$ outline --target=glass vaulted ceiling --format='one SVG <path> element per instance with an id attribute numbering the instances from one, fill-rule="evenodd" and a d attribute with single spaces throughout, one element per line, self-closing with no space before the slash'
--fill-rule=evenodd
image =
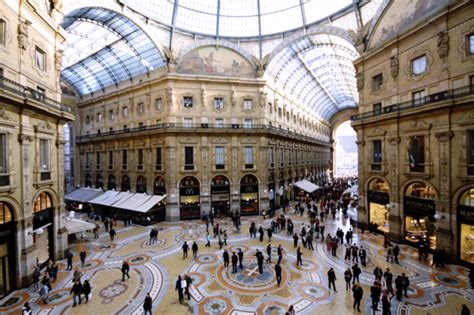
<path id="1" fill-rule="evenodd" d="M 352 4 L 352 0 L 118 0 L 140 14 L 166 25 L 172 26 L 178 29 L 190 32 L 214 36 L 229 37 L 248 37 L 263 36 L 280 33 L 303 27 L 326 17 Z"/>
<path id="2" fill-rule="evenodd" d="M 352 45 L 339 37 L 323 34 L 304 37 L 291 43 L 277 54 L 271 61 L 266 70 L 266 76 L 278 87 L 315 111 L 323 118 L 328 120 L 338 111 L 348 108 L 355 108 L 358 101 L 358 93 L 356 88 L 355 69 L 352 62 L 359 56 Z"/>
<path id="3" fill-rule="evenodd" d="M 68 83 L 81 95 L 89 94 L 128 79 L 130 80 L 135 76 L 149 72 L 165 65 L 165 60 L 149 37 L 132 22 L 125 17 L 115 12 L 101 8 L 82 8 L 73 11 L 65 16 L 62 26 L 68 33 L 64 51 L 63 69 L 61 73 L 61 78 Z"/>

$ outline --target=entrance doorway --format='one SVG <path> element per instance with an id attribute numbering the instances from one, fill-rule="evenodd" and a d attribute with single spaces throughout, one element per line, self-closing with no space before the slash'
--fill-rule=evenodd
<path id="1" fill-rule="evenodd" d="M 180 219 L 200 219 L 200 188 L 198 180 L 194 177 L 190 176 L 187 176 L 181 180 L 179 188 L 180 194 Z"/>
<path id="2" fill-rule="evenodd" d="M 258 186 L 258 182 L 257 178 L 253 175 L 248 174 L 244 176 L 241 180 L 241 185 L 240 183 L 241 189 L 241 215 L 259 214 L 259 205 Z"/>
<path id="3" fill-rule="evenodd" d="M 16 273 L 14 265 L 15 261 L 15 239 L 13 213 L 11 206 L 5 202 L 0 202 L 0 297 L 1 299 L 15 288 L 14 280 L 16 278 L 11 276 Z"/>
<path id="4" fill-rule="evenodd" d="M 37 263 L 42 264 L 46 263 L 50 258 L 54 259 L 54 213 L 51 198 L 49 194 L 45 192 L 41 192 L 35 200 L 33 210 L 34 215 L 33 220 L 33 226 L 34 234 L 33 240 L 38 250 Z"/>
<path id="5" fill-rule="evenodd" d="M 215 217 L 225 217 L 230 215 L 230 184 L 228 178 L 221 175 L 219 175 L 214 177 L 211 181 L 211 210 Z"/>

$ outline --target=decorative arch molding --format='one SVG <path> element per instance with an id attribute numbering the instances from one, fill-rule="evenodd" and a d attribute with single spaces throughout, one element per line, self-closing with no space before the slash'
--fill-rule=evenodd
<path id="1" fill-rule="evenodd" d="M 417 182 L 421 182 L 432 187 L 436 194 L 436 199 L 432 199 L 434 200 L 432 201 L 439 202 L 439 191 L 437 187 L 429 181 L 419 178 L 411 178 L 406 180 L 405 180 L 400 187 L 400 198 L 401 196 L 402 200 L 406 193 L 406 190 L 410 184 Z"/>
<path id="2" fill-rule="evenodd" d="M 10 207 L 12 211 L 13 221 L 15 222 L 25 217 L 23 212 L 19 209 L 21 209 L 21 207 L 17 200 L 8 196 L 1 196 L 0 198 L 0 202 L 2 202 L 7 203 Z"/>
<path id="3" fill-rule="evenodd" d="M 248 175 L 251 175 L 257 179 L 257 183 L 260 185 L 262 182 L 258 177 L 256 174 L 250 173 L 246 173 L 248 174 L 243 174 L 243 175 L 239 177 L 238 182 L 239 186 L 240 185 L 243 178 Z"/>
<path id="4" fill-rule="evenodd" d="M 209 181 L 209 186 L 211 186 L 213 180 L 217 177 L 221 176 L 227 179 L 229 187 L 232 187 L 232 183 L 229 177 L 229 176 L 222 174 L 217 174 L 213 176 L 212 177 Z"/>
<path id="5" fill-rule="evenodd" d="M 333 128 L 333 133 L 339 126 L 339 125 L 346 121 L 350 120 L 353 115 L 357 115 L 359 112 L 358 113 L 358 108 L 345 108 L 333 115 L 329 122 L 330 123 L 332 128 Z"/>
<path id="6" fill-rule="evenodd" d="M 338 27 L 325 25 L 321 26 L 312 27 L 311 32 L 304 34 L 298 33 L 288 37 L 284 39 L 281 43 L 276 46 L 268 56 L 267 66 L 278 53 L 292 43 L 306 37 L 309 37 L 313 35 L 323 34 L 334 35 L 340 37 L 348 42 L 352 45 L 354 45 L 354 41 L 350 34 L 347 30 Z"/>
<path id="7" fill-rule="evenodd" d="M 187 46 L 183 47 L 178 53 L 176 62 L 178 66 L 181 63 L 184 57 L 190 52 L 196 49 L 210 46 L 214 46 L 217 48 L 224 47 L 233 51 L 242 56 L 247 61 L 256 69 L 257 65 L 255 61 L 255 57 L 246 50 L 240 46 L 228 41 L 225 41 L 213 39 L 206 39 L 199 41 Z"/>
<path id="8" fill-rule="evenodd" d="M 460 187 L 457 189 L 456 190 L 453 195 L 453 199 L 451 200 L 452 206 L 453 209 L 457 209 L 458 203 L 459 205 L 459 200 L 463 193 L 465 193 L 467 190 L 474 189 L 474 184 L 469 184 Z"/>
<path id="9" fill-rule="evenodd" d="M 183 179 L 185 179 L 187 177 L 191 177 L 195 179 L 198 183 L 199 187 L 203 186 L 202 185 L 202 184 L 198 177 L 191 175 L 185 175 L 181 177 L 180 178 L 177 182 L 177 188 L 179 189 L 181 186 L 180 185 Z M 162 177 L 164 178 L 163 175 Z"/>
<path id="10" fill-rule="evenodd" d="M 31 212 L 32 214 L 33 210 L 34 203 L 36 199 L 42 192 L 46 193 L 50 196 L 52 204 L 53 209 L 56 210 L 56 209 L 60 203 L 59 200 L 57 193 L 52 189 L 50 188 L 45 188 L 38 190 L 35 194 L 32 199 L 31 206 Z"/>
<path id="11" fill-rule="evenodd" d="M 372 181 L 376 179 L 380 179 L 387 183 L 389 187 L 389 195 L 392 191 L 392 186 L 388 180 L 383 176 L 379 175 L 373 175 L 368 178 L 364 184 L 364 187 L 365 191 L 369 190 L 369 186 Z"/>

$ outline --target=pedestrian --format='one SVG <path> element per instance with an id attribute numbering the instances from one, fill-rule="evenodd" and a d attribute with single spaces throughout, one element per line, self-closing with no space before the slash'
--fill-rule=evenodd
<path id="1" fill-rule="evenodd" d="M 189 245 L 188 245 L 186 241 L 185 241 L 183 245 L 182 246 L 183 256 L 183 260 L 187 258 L 188 256 Z"/>
<path id="2" fill-rule="evenodd" d="M 262 253 L 257 249 L 256 258 L 257 256 L 257 262 L 260 275 L 261 274 L 263 274 L 263 267 L 264 257 Z"/>
<path id="3" fill-rule="evenodd" d="M 395 245 L 393 249 L 394 262 L 400 265 L 399 260 L 400 249 L 398 245 Z"/>
<path id="4" fill-rule="evenodd" d="M 152 315 L 152 299 L 149 292 L 147 294 L 144 301 L 143 306 L 144 311 L 144 315 Z"/>
<path id="5" fill-rule="evenodd" d="M 70 291 L 70 294 L 73 294 L 73 306 L 71 307 L 75 307 L 77 304 L 76 300 L 78 300 L 78 304 L 81 304 L 81 296 L 83 288 L 82 289 L 82 285 L 79 280 L 78 282 L 77 279 L 74 283 L 74 284 Z"/>
<path id="6" fill-rule="evenodd" d="M 185 293 L 187 297 L 188 300 L 192 299 L 191 298 L 190 294 L 190 290 L 192 282 L 192 278 L 190 276 L 186 275 L 184 276 L 185 284 Z"/>
<path id="7" fill-rule="evenodd" d="M 130 279 L 129 272 L 130 268 L 128 262 L 124 260 L 122 264 L 121 273 L 122 271 L 122 282 L 126 281 L 125 280 L 125 276 L 127 276 L 128 279 Z"/>
<path id="8" fill-rule="evenodd" d="M 383 275 L 388 292 L 393 295 L 393 284 L 392 286 L 393 280 L 393 275 L 391 272 L 389 268 L 387 268 Z"/>
<path id="9" fill-rule="evenodd" d="M 228 268 L 230 259 L 229 254 L 227 249 L 226 248 L 223 252 L 223 257 L 224 267 L 227 268 Z"/>
<path id="10" fill-rule="evenodd" d="M 293 305 L 290 305 L 290 306 L 287 312 L 288 314 L 289 315 L 296 315 L 296 312 Z"/>
<path id="11" fill-rule="evenodd" d="M 280 286 L 282 278 L 282 269 L 280 264 L 278 262 L 275 266 L 275 273 L 277 282 L 277 286 Z"/>
<path id="12" fill-rule="evenodd" d="M 72 270 L 73 256 L 74 256 L 71 250 L 69 250 L 67 257 L 67 266 L 66 270 L 68 271 Z"/>
<path id="13" fill-rule="evenodd" d="M 50 278 L 51 278 L 53 282 L 55 282 L 57 278 L 57 276 L 59 269 L 58 264 L 57 266 L 56 262 L 53 262 L 51 266 L 50 274 Z"/>
<path id="14" fill-rule="evenodd" d="M 349 269 L 348 267 L 344 273 L 344 277 L 346 284 L 346 291 L 347 291 L 351 290 L 351 286 L 352 274 L 350 267 Z"/>
<path id="15" fill-rule="evenodd" d="M 210 243 L 211 239 L 211 237 L 209 233 L 207 233 L 206 240 L 207 238 L 207 242 L 205 246 L 206 247 L 211 247 Z"/>
<path id="16" fill-rule="evenodd" d="M 271 241 L 273 232 L 271 228 L 269 227 L 267 230 L 267 234 L 269 241 L 270 243 Z"/>
<path id="17" fill-rule="evenodd" d="M 232 255 L 232 273 L 237 273 L 237 266 L 238 258 L 235 252 L 233 252 Z"/>
<path id="18" fill-rule="evenodd" d="M 402 300 L 403 285 L 403 281 L 402 276 L 399 275 L 395 280 L 396 296 L 397 300 L 400 301 Z"/>
<path id="19" fill-rule="evenodd" d="M 84 266 L 87 254 L 84 248 L 82 248 L 79 256 L 80 256 L 81 265 L 82 267 Z"/>
<path id="20" fill-rule="evenodd" d="M 277 249 L 278 260 L 277 264 L 280 264 L 282 260 L 283 254 L 283 250 L 281 245 L 280 243 Z"/>
<path id="21" fill-rule="evenodd" d="M 98 234 L 99 229 L 99 225 L 100 224 L 96 223 L 94 228 L 93 231 L 94 235 L 94 239 L 96 239 L 96 241 L 99 237 L 99 232 Z"/>
<path id="22" fill-rule="evenodd" d="M 32 310 L 29 304 L 29 302 L 25 302 L 22 308 L 22 315 L 32 315 Z"/>
<path id="23" fill-rule="evenodd" d="M 195 240 L 192 245 L 193 260 L 195 260 L 197 256 L 198 250 L 198 246 Z"/>
<path id="24" fill-rule="evenodd" d="M 298 247 L 297 250 L 297 266 L 302 265 L 303 265 L 302 262 L 302 255 L 303 255 L 300 249 L 300 247 Z"/>
<path id="25" fill-rule="evenodd" d="M 32 278 L 33 278 L 33 283 L 34 289 L 35 291 L 39 291 L 40 287 L 40 280 L 41 272 L 38 266 L 36 266 L 34 270 Z"/>
<path id="26" fill-rule="evenodd" d="M 385 315 L 391 315 L 391 313 L 390 306 L 391 308 L 390 298 L 388 290 L 384 290 L 382 296 L 381 303 L 382 301 L 382 314 Z"/>
<path id="27" fill-rule="evenodd" d="M 298 237 L 297 233 L 294 233 L 293 238 L 294 244 L 294 248 L 298 247 L 298 241 L 299 237 Z"/>
<path id="28" fill-rule="evenodd" d="M 111 242 L 112 241 L 114 241 L 114 236 L 115 238 L 116 233 L 115 229 L 112 227 L 109 232 Z"/>
<path id="29" fill-rule="evenodd" d="M 375 277 L 375 280 L 379 282 L 381 282 L 383 274 L 383 272 L 381 268 L 377 266 L 374 269 L 373 273 Z"/>
<path id="30" fill-rule="evenodd" d="M 363 296 L 363 290 L 359 283 L 355 284 L 354 284 L 352 288 L 353 296 L 354 300 L 353 307 L 355 310 L 357 307 L 358 312 L 361 312 L 360 308 L 360 304 Z"/>
<path id="31" fill-rule="evenodd" d="M 358 284 L 359 282 L 360 284 L 359 275 L 360 275 L 362 271 L 358 265 L 359 264 L 355 263 L 352 268 L 353 280 L 352 284 L 355 284 L 356 279 Z"/>
<path id="32" fill-rule="evenodd" d="M 386 256 L 386 262 L 389 262 L 389 259 L 392 264 L 394 262 L 393 251 L 393 246 L 391 245 L 387 245 Z"/>
<path id="33" fill-rule="evenodd" d="M 182 279 L 180 275 L 178 275 L 178 278 L 175 285 L 175 291 L 177 291 L 178 292 L 179 302 L 182 303 L 184 299 L 182 283 Z"/>
<path id="34" fill-rule="evenodd" d="M 335 282 L 337 279 L 333 268 L 330 268 L 328 272 L 328 281 L 329 285 L 328 286 L 330 291 L 331 287 L 331 283 L 335 292 L 337 293 L 337 291 L 335 286 Z"/>
<path id="35" fill-rule="evenodd" d="M 82 294 L 84 294 L 85 298 L 85 302 L 86 304 L 89 300 L 89 295 L 91 292 L 91 288 L 90 284 L 88 280 L 85 280 L 82 286 Z"/>
<path id="36" fill-rule="evenodd" d="M 154 228 L 152 228 L 149 235 L 149 245 L 154 244 Z"/>
<path id="37" fill-rule="evenodd" d="M 268 257 L 267 258 L 267 263 L 271 263 L 271 259 L 272 249 L 270 242 L 267 246 L 266 250 L 267 252 Z"/>
<path id="38" fill-rule="evenodd" d="M 372 306 L 373 312 L 378 311 L 378 303 L 380 302 L 381 290 L 380 286 L 378 284 L 376 280 L 371 287 L 370 290 L 372 302 Z"/>
<path id="39" fill-rule="evenodd" d="M 466 304 L 462 304 L 461 313 L 461 315 L 469 315 L 471 314 L 470 310 L 467 306 Z"/>
<path id="40" fill-rule="evenodd" d="M 406 273 L 402 273 L 403 292 L 405 297 L 408 298 L 407 293 L 408 288 L 410 284 L 409 278 L 404 274 Z"/>
<path id="41" fill-rule="evenodd" d="M 49 295 L 50 289 L 48 285 L 46 285 L 42 284 L 42 286 L 39 292 L 40 296 L 42 299 L 44 304 L 48 304 L 49 302 Z"/>
<path id="42" fill-rule="evenodd" d="M 243 256 L 244 256 L 243 252 L 241 248 L 239 248 L 238 254 L 239 266 L 242 270 L 243 268 Z"/>
<path id="43" fill-rule="evenodd" d="M 259 234 L 259 238 L 260 242 L 263 242 L 264 235 L 264 231 L 262 226 L 260 225 L 259 229 L 258 230 Z"/>
<path id="44" fill-rule="evenodd" d="M 228 239 L 226 231 L 226 229 L 223 234 L 223 243 L 226 247 L 227 245 L 227 237 Z"/>
<path id="45" fill-rule="evenodd" d="M 219 249 L 222 249 L 223 245 L 222 237 L 222 233 L 219 233 L 218 236 L 218 243 Z"/>

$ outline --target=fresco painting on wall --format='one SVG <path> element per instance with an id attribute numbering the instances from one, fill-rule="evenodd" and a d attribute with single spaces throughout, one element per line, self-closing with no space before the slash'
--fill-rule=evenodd
<path id="1" fill-rule="evenodd" d="M 421 22 L 427 17 L 433 14 L 437 11 L 446 6 L 454 0 L 405 0 L 401 1 L 392 1 L 389 7 L 384 15 L 379 25 L 377 25 L 370 41 L 370 47 L 376 46 L 379 43 L 385 42 L 385 41 L 406 30 L 410 27 Z"/>
<path id="2" fill-rule="evenodd" d="M 255 73 L 251 64 L 239 54 L 229 49 L 212 47 L 200 47 L 187 53 L 177 67 L 177 73 L 180 73 L 210 75 L 227 76 L 248 77 L 255 77 Z"/>

